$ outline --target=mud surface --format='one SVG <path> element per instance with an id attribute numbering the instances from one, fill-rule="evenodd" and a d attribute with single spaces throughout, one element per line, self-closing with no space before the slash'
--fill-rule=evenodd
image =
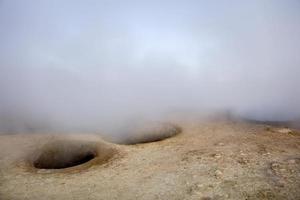
<path id="1" fill-rule="evenodd" d="M 99 146 L 99 153 L 114 151 L 108 159 L 97 162 L 93 159 L 81 165 L 74 166 L 70 168 L 52 170 L 46 169 L 34 169 L 33 165 L 28 165 L 28 157 L 48 143 L 62 138 L 61 136 L 41 135 L 0 135 L 0 199 L 22 200 L 60 199 L 146 199 L 250 199 L 300 199 L 300 133 L 294 130 L 290 130 L 259 124 L 224 122 L 208 122 L 191 121 L 178 123 L 182 129 L 182 133 L 161 141 L 134 145 L 120 145 L 104 142 L 98 136 L 88 135 L 65 136 L 64 140 L 74 140 L 88 142 L 96 142 Z"/>

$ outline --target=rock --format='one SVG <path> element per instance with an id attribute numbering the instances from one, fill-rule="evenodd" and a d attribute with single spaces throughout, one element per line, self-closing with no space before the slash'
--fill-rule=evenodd
<path id="1" fill-rule="evenodd" d="M 280 168 L 279 171 L 281 172 L 285 172 L 288 171 L 284 168 Z"/>
<path id="2" fill-rule="evenodd" d="M 243 158 L 238 159 L 238 163 L 243 164 L 241 165 L 245 165 L 249 163 L 249 162 L 246 158 L 242 157 Z"/>
<path id="3" fill-rule="evenodd" d="M 222 155 L 218 153 L 216 154 L 214 154 L 214 158 L 218 159 L 222 157 Z"/>
<path id="4" fill-rule="evenodd" d="M 246 154 L 244 153 L 240 153 L 241 156 L 246 156 Z"/>
<path id="5" fill-rule="evenodd" d="M 285 185 L 285 184 L 284 180 L 277 180 L 279 181 L 275 181 L 277 182 L 275 183 L 277 187 L 284 187 Z"/>
<path id="6" fill-rule="evenodd" d="M 281 133 L 286 134 L 290 134 L 294 132 L 290 129 L 288 128 L 281 128 L 283 129 L 278 129 L 278 132 Z"/>
<path id="7" fill-rule="evenodd" d="M 289 165 L 290 164 L 295 164 L 296 162 L 296 160 L 295 159 L 291 159 L 287 161 Z"/>
<path id="8" fill-rule="evenodd" d="M 267 152 L 261 155 L 266 156 L 271 155 L 271 153 L 269 152 Z"/>
<path id="9" fill-rule="evenodd" d="M 273 132 L 273 130 L 271 126 L 266 126 L 265 129 L 267 131 L 269 131 Z"/>
<path id="10" fill-rule="evenodd" d="M 273 162 L 271 166 L 274 170 L 274 168 L 278 168 L 279 166 L 279 164 L 275 162 L 274 164 Z"/>
<path id="11" fill-rule="evenodd" d="M 212 198 L 210 197 L 202 197 L 201 200 L 212 200 Z"/>
<path id="12" fill-rule="evenodd" d="M 215 173 L 215 177 L 219 178 L 223 176 L 223 174 L 220 170 L 216 170 Z"/>

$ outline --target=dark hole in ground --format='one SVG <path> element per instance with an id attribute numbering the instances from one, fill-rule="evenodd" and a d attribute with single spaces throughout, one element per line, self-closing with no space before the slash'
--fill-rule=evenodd
<path id="1" fill-rule="evenodd" d="M 98 155 L 97 147 L 94 145 L 87 143 L 88 144 L 77 142 L 58 141 L 60 142 L 51 143 L 46 146 L 42 149 L 40 151 L 37 157 L 33 161 L 33 167 L 40 169 L 60 169 L 67 168 L 83 164 L 97 157 Z"/>
<path id="2" fill-rule="evenodd" d="M 75 166 L 80 165 L 89 161 L 95 158 L 97 156 L 93 153 L 89 152 L 87 154 L 81 155 L 76 155 L 70 158 L 65 159 L 47 158 L 47 155 L 44 155 L 34 162 L 34 166 L 35 168 L 44 169 L 61 169 Z"/>

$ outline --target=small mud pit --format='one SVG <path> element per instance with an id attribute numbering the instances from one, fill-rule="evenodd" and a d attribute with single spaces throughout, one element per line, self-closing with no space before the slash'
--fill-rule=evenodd
<path id="1" fill-rule="evenodd" d="M 132 128 L 127 132 L 129 133 L 125 133 L 126 138 L 123 138 L 123 140 L 118 142 L 118 143 L 123 144 L 127 144 L 131 145 L 132 144 L 147 143 L 160 141 L 174 136 L 182 132 L 182 128 L 178 126 L 170 123 L 149 123 L 147 124 L 140 124 Z"/>
<path id="2" fill-rule="evenodd" d="M 62 169 L 87 166 L 94 164 L 104 163 L 108 161 L 115 154 L 115 150 L 111 148 L 105 143 L 101 143 L 88 141 L 66 140 L 59 140 L 57 141 L 53 141 L 45 145 L 39 149 L 33 154 L 34 156 L 29 159 L 30 166 L 36 169 Z"/>

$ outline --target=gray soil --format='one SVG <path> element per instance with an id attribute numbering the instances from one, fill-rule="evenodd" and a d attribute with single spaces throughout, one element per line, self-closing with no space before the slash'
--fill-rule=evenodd
<path id="1" fill-rule="evenodd" d="M 0 135 L 0 200 L 6 200 L 81 199 L 107 200 L 112 199 L 204 199 L 300 199 L 300 133 L 294 130 L 257 124 L 253 124 L 242 122 L 227 122 L 223 121 L 207 122 L 192 121 L 177 123 L 181 128 L 181 133 L 160 141 L 131 145 L 122 145 L 105 142 L 95 135 L 70 135 L 66 136 L 52 135 Z M 37 169 L 36 162 L 42 163 Z"/>

